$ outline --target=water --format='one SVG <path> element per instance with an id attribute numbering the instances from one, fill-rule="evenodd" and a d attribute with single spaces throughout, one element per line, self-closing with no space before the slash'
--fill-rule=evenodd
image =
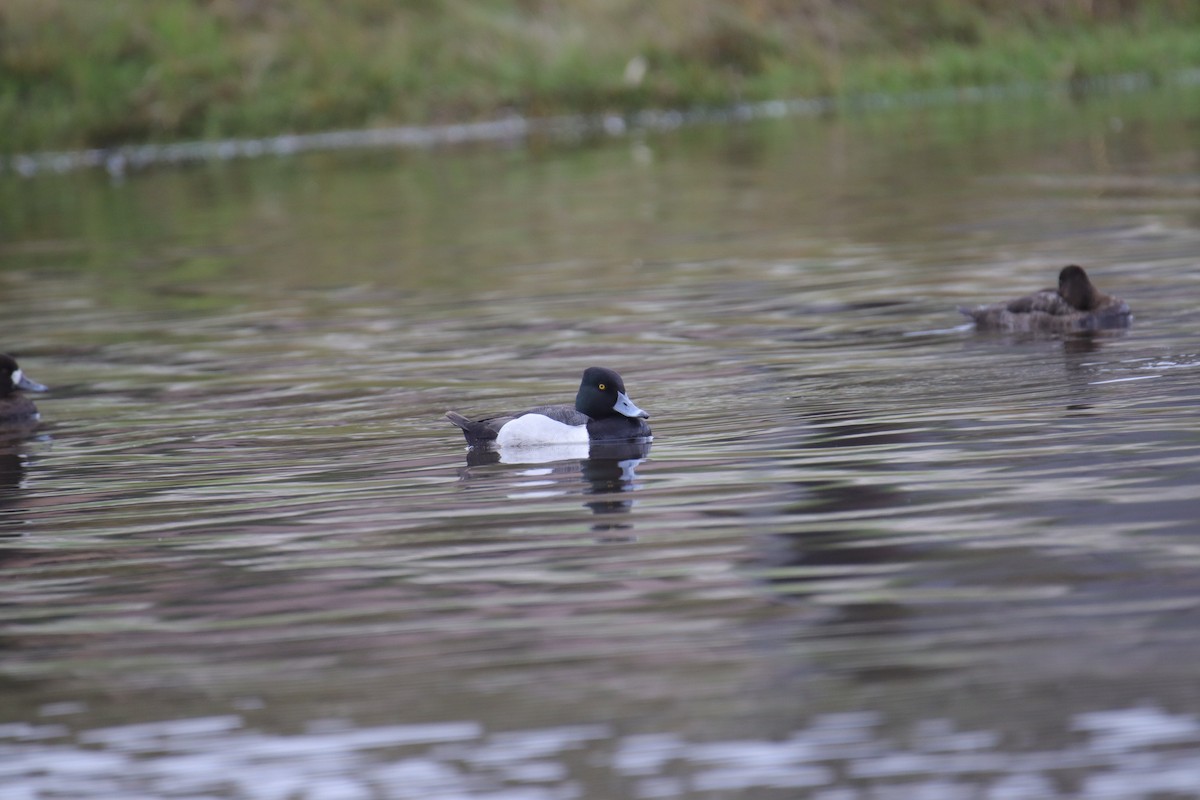
<path id="1" fill-rule="evenodd" d="M 39 397 L 43 428 L 0 452 L 0 798 L 791 798 L 1158 798 L 1200 796 L 1200 698 L 1193 668 L 1200 653 L 1200 515 L 1199 352 L 1194 325 L 1200 209 L 1194 88 L 1075 102 L 1053 99 L 694 128 L 574 147 L 323 154 L 134 173 L 121 182 L 86 172 L 1 182 L 0 294 L 8 349 L 53 393 Z M 617 367 L 656 431 L 648 451 L 468 454 L 444 410 L 476 414 L 572 398 L 583 366 Z M 955 305 L 1001 299 L 1046 285 L 1071 261 L 1135 308 L 1132 330 L 1087 338 L 985 336 L 963 329 Z"/>

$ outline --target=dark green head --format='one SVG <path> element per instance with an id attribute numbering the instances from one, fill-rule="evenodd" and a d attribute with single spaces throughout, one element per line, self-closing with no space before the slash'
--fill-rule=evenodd
<path id="1" fill-rule="evenodd" d="M 625 387 L 621 378 L 615 371 L 600 367 L 589 367 L 584 373 L 575 403 L 576 410 L 594 419 L 601 419 L 614 416 L 649 419 L 649 414 L 637 407 L 625 393 Z"/>
<path id="2" fill-rule="evenodd" d="M 1063 268 L 1060 272 L 1058 282 L 1058 294 L 1067 302 L 1076 309 L 1087 311 L 1094 309 L 1098 302 L 1098 293 L 1088 277 L 1084 269 L 1076 265 L 1070 265 Z"/>

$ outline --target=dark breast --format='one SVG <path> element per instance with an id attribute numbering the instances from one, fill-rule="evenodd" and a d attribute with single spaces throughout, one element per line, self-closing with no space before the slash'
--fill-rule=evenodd
<path id="1" fill-rule="evenodd" d="M 29 398 L 19 394 L 15 394 L 0 400 L 0 424 L 11 424 L 33 421 L 37 416 L 38 412 L 36 406 Z"/>
<path id="2" fill-rule="evenodd" d="M 589 437 L 593 441 L 603 441 L 624 440 L 649 437 L 651 433 L 650 425 L 643 419 L 620 416 L 592 420 L 587 424 Z"/>

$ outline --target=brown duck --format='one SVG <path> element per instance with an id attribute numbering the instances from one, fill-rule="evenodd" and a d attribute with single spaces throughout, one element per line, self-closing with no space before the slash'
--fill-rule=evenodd
<path id="1" fill-rule="evenodd" d="M 1007 302 L 959 309 L 961 313 L 972 318 L 978 329 L 1020 331 L 1081 331 L 1128 327 L 1132 319 L 1132 314 L 1127 303 L 1119 297 L 1102 293 L 1093 285 L 1082 267 L 1070 264 L 1060 271 L 1057 288 L 1049 288 Z"/>

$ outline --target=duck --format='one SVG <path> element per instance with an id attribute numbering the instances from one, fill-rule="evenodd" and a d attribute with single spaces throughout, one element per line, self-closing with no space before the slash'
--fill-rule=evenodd
<path id="1" fill-rule="evenodd" d="M 565 444 L 579 444 L 647 439 L 651 436 L 648 413 L 639 408 L 628 396 L 621 376 L 610 368 L 593 366 L 584 370 L 574 405 L 545 405 L 518 412 L 498 415 L 474 420 L 454 411 L 448 411 L 445 417 L 462 431 L 469 447 L 494 446 L 503 448 Z"/>
<path id="2" fill-rule="evenodd" d="M 1058 332 L 1083 331 L 1128 327 L 1133 319 L 1128 303 L 1118 297 L 1100 292 L 1092 283 L 1084 269 L 1077 265 L 1068 265 L 1059 272 L 1057 288 L 1050 288 L 1002 303 L 978 306 L 971 308 L 960 307 L 959 311 L 974 320 L 977 329 L 1019 331 L 1054 331 Z"/>
<path id="3" fill-rule="evenodd" d="M 32 422 L 39 419 L 40 415 L 34 403 L 29 398 L 17 391 L 43 392 L 47 391 L 47 387 L 27 377 L 12 356 L 0 353 L 0 424 L 18 424 Z"/>

